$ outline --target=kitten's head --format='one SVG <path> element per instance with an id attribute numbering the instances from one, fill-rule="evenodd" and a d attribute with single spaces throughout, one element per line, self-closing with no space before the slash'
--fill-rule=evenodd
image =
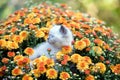
<path id="1" fill-rule="evenodd" d="M 71 44 L 73 40 L 73 36 L 71 31 L 69 31 L 71 30 L 66 27 L 62 25 L 53 25 L 53 26 L 50 30 L 48 40 L 49 43 L 54 46 L 60 48 L 63 46 L 71 46 Z"/>

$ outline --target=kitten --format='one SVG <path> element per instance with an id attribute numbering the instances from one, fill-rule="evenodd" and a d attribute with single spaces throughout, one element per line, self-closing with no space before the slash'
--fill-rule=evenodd
<path id="1" fill-rule="evenodd" d="M 47 41 L 42 43 L 42 44 L 37 45 L 34 49 L 34 54 L 31 56 L 30 57 L 31 60 L 33 60 L 41 56 L 42 55 L 44 55 L 50 58 L 51 56 L 50 57 L 51 54 L 52 56 L 54 60 L 55 58 L 55 54 L 59 51 L 61 50 L 62 46 L 71 46 L 72 48 L 72 44 L 71 44 L 73 40 L 73 36 L 71 30 L 66 27 L 62 25 L 53 25 L 53 26 L 50 30 L 49 35 Z M 47 49 L 50 48 L 51 49 L 50 54 L 50 55 L 49 55 Z"/>

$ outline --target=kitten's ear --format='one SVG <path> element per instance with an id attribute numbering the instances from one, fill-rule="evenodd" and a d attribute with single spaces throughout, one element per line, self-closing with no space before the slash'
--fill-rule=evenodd
<path id="1" fill-rule="evenodd" d="M 60 31 L 62 34 L 66 34 L 67 33 L 67 29 L 65 27 L 61 25 L 60 30 Z"/>

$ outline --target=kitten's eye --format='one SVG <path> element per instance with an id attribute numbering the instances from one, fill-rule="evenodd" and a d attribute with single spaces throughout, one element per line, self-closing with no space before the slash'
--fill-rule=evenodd
<path id="1" fill-rule="evenodd" d="M 54 37 L 54 35 L 50 34 L 48 38 L 49 39 Z"/>

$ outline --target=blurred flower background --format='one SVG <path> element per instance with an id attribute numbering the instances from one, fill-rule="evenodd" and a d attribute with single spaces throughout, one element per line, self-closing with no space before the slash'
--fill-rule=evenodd
<path id="1" fill-rule="evenodd" d="M 77 10 L 81 10 L 79 11 L 87 13 L 91 15 L 92 15 L 92 16 L 100 19 L 106 22 L 107 26 L 112 27 L 115 32 L 119 34 L 120 37 L 120 31 L 119 33 L 120 29 L 120 0 L 68 0 L 70 1 L 66 0 L 47 0 L 48 2 L 55 3 L 65 3 L 69 5 L 72 9 Z M 4 1 L 0 2 L 0 19 L 1 21 L 6 18 L 7 18 L 7 16 L 14 12 L 14 11 L 19 9 L 23 7 L 29 7 L 37 5 L 42 2 L 47 1 L 45 0 L 2 0 Z"/>

